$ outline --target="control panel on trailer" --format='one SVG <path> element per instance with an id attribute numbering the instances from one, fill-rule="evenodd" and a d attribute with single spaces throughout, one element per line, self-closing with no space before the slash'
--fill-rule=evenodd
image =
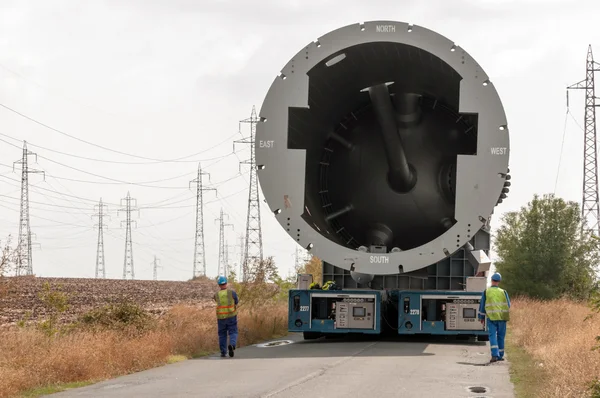
<path id="1" fill-rule="evenodd" d="M 359 295 L 355 294 L 326 293 L 313 293 L 310 295 L 311 305 L 311 321 L 324 319 L 333 320 L 333 329 L 375 329 L 375 324 L 376 308 L 375 301 L 376 297 L 372 294 Z"/>
<path id="2" fill-rule="evenodd" d="M 309 290 L 290 290 L 290 296 L 291 300 L 289 326 L 289 331 L 312 331 L 320 333 L 348 333 L 352 332 L 369 333 L 379 333 L 381 301 L 380 291 L 373 291 L 368 293 L 360 292 Z"/>
<path id="3" fill-rule="evenodd" d="M 477 316 L 479 308 L 481 292 L 451 292 L 435 292 L 400 292 L 400 300 L 403 304 L 399 314 L 399 333 L 403 334 L 422 333 L 439 333 L 448 332 L 466 334 L 485 330 L 485 326 L 480 323 Z"/>

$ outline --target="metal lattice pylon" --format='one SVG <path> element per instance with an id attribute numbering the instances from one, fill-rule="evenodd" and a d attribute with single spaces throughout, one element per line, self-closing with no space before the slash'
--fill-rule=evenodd
<path id="1" fill-rule="evenodd" d="M 16 261 L 16 276 L 33 274 L 32 247 L 29 211 L 29 188 L 28 175 L 31 173 L 43 173 L 45 181 L 45 173 L 41 171 L 30 169 L 28 165 L 28 156 L 33 155 L 37 158 L 36 154 L 27 150 L 27 145 L 24 140 L 23 150 L 21 159 L 13 163 L 13 172 L 15 164 L 21 164 L 22 173 L 19 231 Z"/>
<path id="2" fill-rule="evenodd" d="M 596 103 L 594 79 L 594 72 L 600 71 L 600 64 L 594 61 L 591 44 L 589 45 L 587 54 L 586 67 L 586 78 L 578 83 L 568 87 L 568 89 L 581 89 L 585 90 L 585 114 L 584 139 L 583 191 L 582 202 L 582 215 L 583 223 L 582 228 L 584 228 L 593 235 L 598 236 L 599 218 L 600 212 L 598 188 L 598 173 L 596 141 L 596 134 L 595 111 Z"/>
<path id="3" fill-rule="evenodd" d="M 240 252 L 239 273 L 238 278 L 243 279 L 243 273 L 244 253 L 245 248 L 244 241 L 244 235 L 240 234 L 238 238 L 239 240 L 238 246 L 240 251 Z"/>
<path id="4" fill-rule="evenodd" d="M 121 199 L 121 205 L 126 207 L 117 211 L 126 211 L 126 220 L 124 220 L 126 224 L 126 229 L 125 250 L 123 272 L 123 279 L 127 279 L 127 275 L 131 275 L 131 279 L 135 279 L 134 263 L 132 249 L 132 245 L 131 224 L 135 222 L 137 227 L 136 221 L 131 219 L 131 211 L 140 211 L 134 209 L 137 205 L 136 199 L 131 198 L 129 191 L 126 198 Z M 132 207 L 132 202 L 136 203 Z M 122 226 L 123 221 L 121 221 Z M 125 204 L 122 202 L 125 201 Z"/>
<path id="5" fill-rule="evenodd" d="M 229 226 L 234 227 L 233 224 L 226 224 L 224 221 L 224 217 L 228 215 L 223 213 L 223 208 L 220 211 L 220 217 L 214 221 L 219 221 L 219 254 L 218 271 L 218 275 L 228 276 L 227 257 L 225 235 L 225 227 Z"/>
<path id="6" fill-rule="evenodd" d="M 98 205 L 96 205 L 97 209 L 97 214 L 95 214 L 91 217 L 98 217 L 98 224 L 94 226 L 98 228 L 98 232 L 97 253 L 96 259 L 95 278 L 99 278 L 106 279 L 104 244 L 103 237 L 103 228 L 107 226 L 103 223 L 104 217 L 110 217 L 104 213 L 104 208 L 107 206 L 103 204 L 101 197 Z"/>
<path id="7" fill-rule="evenodd" d="M 204 188 L 202 181 L 202 175 L 208 175 L 210 182 L 210 174 L 202 172 L 200 163 L 199 163 L 197 178 L 191 181 L 190 182 L 190 188 L 193 183 L 197 184 L 196 193 L 197 197 L 196 206 L 196 221 L 195 244 L 193 270 L 193 277 L 206 276 L 206 265 L 204 232 L 203 199 L 203 191 L 217 190 L 213 188 Z"/>
<path id="8" fill-rule="evenodd" d="M 235 151 L 235 143 L 239 143 L 250 144 L 251 155 L 249 160 L 242 161 L 241 164 L 248 164 L 250 167 L 249 190 L 247 216 L 246 232 L 243 261 L 242 266 L 243 273 L 242 278 L 243 281 L 248 281 L 250 272 L 249 268 L 254 262 L 263 260 L 263 249 L 261 224 L 259 191 L 255 160 L 255 145 L 256 125 L 260 120 L 257 116 L 254 105 L 250 118 L 241 120 L 240 123 L 250 123 L 250 136 L 241 140 L 233 142 Z"/>
<path id="9" fill-rule="evenodd" d="M 152 263 L 153 267 L 153 279 L 155 282 L 158 278 L 157 277 L 157 269 L 159 268 L 163 268 L 159 265 L 158 265 L 160 261 L 161 260 L 157 259 L 156 255 L 154 255 L 154 259 Z"/>

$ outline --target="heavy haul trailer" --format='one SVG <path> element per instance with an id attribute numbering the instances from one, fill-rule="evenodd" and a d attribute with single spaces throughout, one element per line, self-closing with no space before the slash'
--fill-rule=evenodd
<path id="1" fill-rule="evenodd" d="M 306 332 L 306 337 L 332 333 L 381 333 L 387 328 L 402 334 L 467 334 L 483 336 L 484 331 L 475 316 L 490 264 L 488 256 L 490 219 L 496 205 L 502 202 L 509 190 L 509 131 L 502 103 L 492 82 L 474 59 L 462 48 L 446 38 L 424 27 L 393 21 L 374 21 L 340 27 L 307 45 L 289 61 L 274 80 L 261 107 L 254 148 L 258 177 L 265 199 L 280 224 L 294 240 L 324 262 L 323 281 L 333 280 L 342 290 L 309 290 L 306 283 L 289 293 L 289 330 Z"/>
<path id="2" fill-rule="evenodd" d="M 312 275 L 298 275 L 298 289 L 290 290 L 288 328 L 289 332 L 303 332 L 305 340 L 338 334 L 356 333 L 371 334 L 395 333 L 408 335 L 421 334 L 474 336 L 481 341 L 487 341 L 487 331 L 477 318 L 481 294 L 486 287 L 487 277 L 475 277 L 475 267 L 466 255 L 466 249 L 461 249 L 448 258 L 428 267 L 426 275 L 408 276 L 400 274 L 377 276 L 369 283 L 364 285 L 355 281 L 349 271 L 323 262 L 323 281 L 332 281 L 342 290 L 309 290 Z M 487 256 L 489 248 L 489 233 L 482 228 L 470 243 L 475 247 L 483 249 Z M 480 273 L 489 268 L 489 261 L 477 263 Z"/>

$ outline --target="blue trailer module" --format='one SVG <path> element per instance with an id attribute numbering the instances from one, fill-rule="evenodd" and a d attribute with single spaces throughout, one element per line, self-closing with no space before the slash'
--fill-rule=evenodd
<path id="1" fill-rule="evenodd" d="M 478 63 L 461 47 L 437 33 L 423 27 L 395 21 L 372 21 L 341 27 L 308 44 L 289 61 L 274 80 L 260 109 L 254 148 L 257 175 L 265 199 L 279 223 L 298 244 L 323 261 L 323 279 L 317 283 L 322 288 L 311 288 L 310 277 L 302 276 L 289 297 L 289 331 L 303 332 L 306 339 L 341 333 L 380 334 L 388 331 L 401 334 L 431 334 L 475 336 L 485 340 L 485 329 L 476 319 L 481 293 L 485 289 L 489 267 L 490 221 L 495 207 L 506 197 L 509 190 L 509 131 L 503 105 L 492 82 Z"/>

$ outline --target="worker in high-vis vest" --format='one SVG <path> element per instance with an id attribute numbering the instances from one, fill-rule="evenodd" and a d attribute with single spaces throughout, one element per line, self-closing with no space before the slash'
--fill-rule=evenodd
<path id="1" fill-rule="evenodd" d="M 479 311 L 479 319 L 483 325 L 487 316 L 487 327 L 491 352 L 491 358 L 490 363 L 504 360 L 504 354 L 506 329 L 510 316 L 510 301 L 508 293 L 498 285 L 502 278 L 500 273 L 494 273 L 491 278 L 491 286 L 485 290 L 482 294 Z"/>
<path id="2" fill-rule="evenodd" d="M 228 289 L 227 278 L 223 276 L 219 276 L 217 280 L 220 290 L 215 294 L 214 298 L 216 302 L 216 313 L 218 325 L 218 332 L 221 357 L 226 357 L 226 349 L 230 357 L 234 357 L 234 351 L 236 347 L 238 333 L 237 322 L 237 305 L 239 301 L 237 294 L 234 290 Z M 227 338 L 229 334 L 229 346 L 227 343 Z"/>

